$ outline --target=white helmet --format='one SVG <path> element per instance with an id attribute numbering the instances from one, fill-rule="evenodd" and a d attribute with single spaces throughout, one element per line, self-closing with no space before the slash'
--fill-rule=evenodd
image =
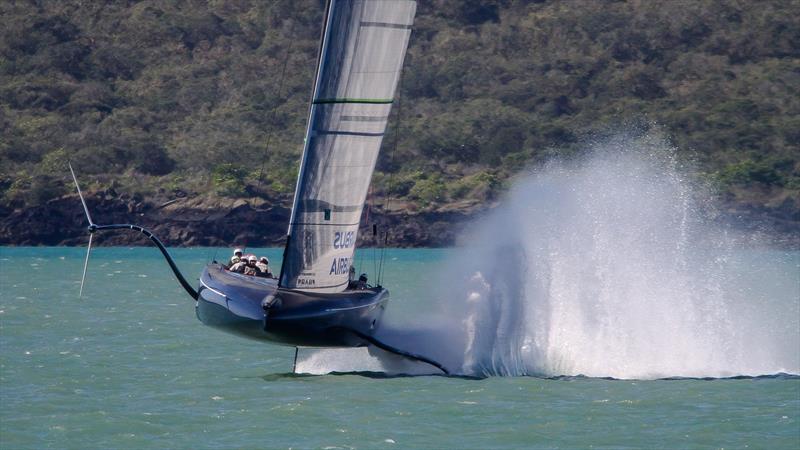
<path id="1" fill-rule="evenodd" d="M 259 260 L 259 261 L 264 263 L 269 264 L 269 261 L 267 257 L 262 256 Z"/>
<path id="2" fill-rule="evenodd" d="M 248 261 L 251 262 L 255 262 L 257 261 L 257 257 L 255 255 L 251 255 L 248 257 Z"/>
<path id="3" fill-rule="evenodd" d="M 234 253 L 234 255 L 240 256 L 237 254 L 242 254 L 243 252 L 244 251 L 240 248 L 236 248 L 233 253 Z"/>

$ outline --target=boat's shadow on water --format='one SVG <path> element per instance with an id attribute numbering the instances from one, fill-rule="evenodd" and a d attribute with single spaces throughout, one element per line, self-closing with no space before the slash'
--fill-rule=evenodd
<path id="1" fill-rule="evenodd" d="M 589 377 L 581 375 L 571 376 L 540 376 L 530 375 L 522 377 L 544 380 L 557 381 L 589 381 L 593 380 L 630 382 L 635 381 L 716 381 L 739 380 L 800 380 L 800 374 L 777 373 L 775 374 L 751 376 L 747 375 L 741 375 L 726 377 L 668 377 L 652 379 L 621 379 L 610 377 Z M 365 371 L 339 372 L 334 371 L 326 374 L 309 374 L 292 372 L 268 374 L 259 377 L 265 381 L 270 382 L 292 379 L 316 379 L 329 376 L 356 376 L 365 378 L 376 379 L 415 378 L 424 377 L 451 378 L 462 380 L 484 380 L 491 377 L 485 377 L 462 375 L 428 374 L 421 375 L 407 374 L 392 374 L 383 372 Z"/>

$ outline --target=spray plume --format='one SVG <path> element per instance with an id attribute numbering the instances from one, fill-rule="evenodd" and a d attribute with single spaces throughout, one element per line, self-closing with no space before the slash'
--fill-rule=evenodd
<path id="1" fill-rule="evenodd" d="M 518 375 L 579 375 L 622 378 L 711 377 L 800 372 L 800 288 L 789 264 L 773 264 L 776 253 L 741 249 L 748 236 L 737 237 L 715 221 L 709 193 L 687 176 L 687 169 L 680 166 L 674 150 L 656 131 L 636 136 L 624 135 L 593 144 L 585 156 L 570 162 L 554 162 L 518 182 L 502 206 L 475 227 L 465 241 L 470 243 L 445 265 L 440 282 L 431 288 L 442 313 L 422 325 L 397 324 L 382 329 L 379 338 L 438 360 L 455 373 L 471 376 Z M 369 367 L 412 374 L 431 370 L 404 366 L 398 361 L 376 363 L 373 357 Z M 316 371 L 324 370 L 326 358 L 318 353 L 313 358 Z M 349 360 L 355 370 L 366 362 Z"/>

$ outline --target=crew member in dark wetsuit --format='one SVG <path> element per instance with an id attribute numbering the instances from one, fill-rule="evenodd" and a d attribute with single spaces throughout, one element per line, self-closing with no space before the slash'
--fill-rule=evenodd
<path id="1" fill-rule="evenodd" d="M 273 275 L 270 269 L 269 265 L 269 261 L 267 257 L 262 256 L 256 264 L 258 270 L 257 276 L 262 277 L 269 278 L 273 278 Z"/>
<path id="2" fill-rule="evenodd" d="M 362 273 L 357 281 L 355 289 L 363 290 L 369 288 L 367 275 L 366 273 Z"/>

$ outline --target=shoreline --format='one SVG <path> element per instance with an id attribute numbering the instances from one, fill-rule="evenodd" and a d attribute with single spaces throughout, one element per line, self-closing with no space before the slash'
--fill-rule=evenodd
<path id="1" fill-rule="evenodd" d="M 87 194 L 86 199 L 93 218 L 97 223 L 133 223 L 149 229 L 169 247 L 284 247 L 290 211 L 286 200 L 268 201 L 258 198 L 248 200 L 223 198 L 193 197 L 170 198 L 163 196 L 147 199 L 136 195 L 118 194 L 111 189 Z M 415 211 L 416 205 L 393 204 L 394 208 L 387 213 L 379 203 L 368 210 L 370 224 L 361 223 L 357 247 L 418 248 L 450 248 L 462 246 L 466 230 L 497 207 L 498 201 L 485 204 L 446 205 L 437 210 L 432 208 Z M 85 246 L 87 238 L 86 219 L 76 194 L 62 196 L 32 208 L 0 211 L 0 246 L 26 247 L 67 246 Z M 800 221 L 769 216 L 760 210 L 738 206 L 719 211 L 709 219 L 712 225 L 716 224 L 734 235 L 735 241 L 743 247 L 783 250 L 800 250 Z M 150 241 L 139 232 L 96 233 L 94 242 L 95 246 L 150 246 Z M 377 225 L 377 235 L 373 235 L 372 224 Z"/>

